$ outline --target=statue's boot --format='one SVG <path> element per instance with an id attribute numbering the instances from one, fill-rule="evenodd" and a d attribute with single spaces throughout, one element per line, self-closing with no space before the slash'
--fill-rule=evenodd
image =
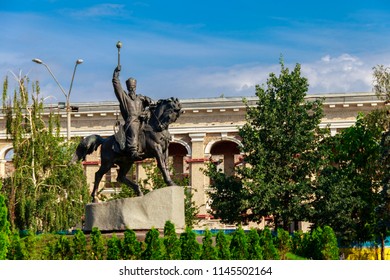
<path id="1" fill-rule="evenodd" d="M 135 147 L 131 146 L 126 148 L 127 152 L 129 152 L 130 156 L 132 159 L 137 161 L 139 160 L 143 160 L 143 159 L 144 154 L 143 153 L 139 153 Z"/>

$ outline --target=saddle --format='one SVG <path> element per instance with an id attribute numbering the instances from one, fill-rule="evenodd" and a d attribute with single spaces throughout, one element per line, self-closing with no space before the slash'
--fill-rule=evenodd
<path id="1" fill-rule="evenodd" d="M 114 125 L 114 137 L 116 141 L 114 142 L 113 147 L 112 147 L 115 152 L 120 153 L 124 151 L 125 150 L 126 142 L 126 133 L 124 127 L 125 126 L 121 124 L 119 120 L 118 119 Z M 144 122 L 141 122 L 140 132 L 138 136 L 138 143 L 144 143 L 145 139 L 144 127 Z M 142 145 L 139 145 L 138 149 L 139 151 L 137 152 L 142 152 Z"/>

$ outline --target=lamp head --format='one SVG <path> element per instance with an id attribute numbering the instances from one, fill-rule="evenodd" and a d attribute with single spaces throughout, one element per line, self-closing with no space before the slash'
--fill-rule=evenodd
<path id="1" fill-rule="evenodd" d="M 116 45 L 116 46 L 119 50 L 122 46 L 122 44 L 119 40 Z"/>
<path id="2" fill-rule="evenodd" d="M 36 58 L 32 59 L 32 61 L 38 64 L 43 64 L 42 60 L 38 59 L 39 58 Z"/>
<path id="3" fill-rule="evenodd" d="M 82 64 L 83 62 L 83 60 L 82 59 L 78 59 L 76 62 L 76 64 Z"/>

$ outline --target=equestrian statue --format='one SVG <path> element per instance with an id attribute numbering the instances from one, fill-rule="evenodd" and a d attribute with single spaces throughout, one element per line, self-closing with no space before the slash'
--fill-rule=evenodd
<path id="1" fill-rule="evenodd" d="M 121 68 L 119 61 L 119 52 L 121 45 L 119 41 L 117 45 L 118 51 L 118 66 L 115 68 L 112 81 L 115 94 L 118 100 L 121 113 L 125 123 L 122 126 L 118 120 L 114 127 L 114 134 L 106 138 L 104 138 L 99 135 L 90 135 L 81 140 L 77 147 L 72 159 L 72 163 L 85 159 L 87 155 L 92 153 L 100 147 L 101 166 L 95 175 L 94 187 L 92 193 L 92 202 L 96 202 L 96 196 L 99 184 L 103 176 L 115 165 L 119 166 L 117 182 L 123 183 L 132 188 L 138 196 L 143 196 L 142 192 L 139 186 L 125 177 L 131 168 L 134 162 L 148 158 L 155 158 L 158 166 L 163 176 L 165 183 L 169 186 L 176 186 L 169 175 L 168 162 L 168 148 L 171 138 L 168 128 L 170 124 L 176 121 L 182 112 L 180 103 L 177 98 L 161 99 L 155 102 L 148 97 L 136 94 L 136 80 L 130 77 L 126 82 L 128 92 L 122 89 L 119 79 L 119 75 Z"/>

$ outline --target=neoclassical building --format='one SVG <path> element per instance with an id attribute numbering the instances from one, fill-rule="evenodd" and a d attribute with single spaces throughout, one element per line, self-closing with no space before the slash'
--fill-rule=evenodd
<path id="1" fill-rule="evenodd" d="M 209 178 L 203 174 L 202 169 L 207 161 L 221 159 L 223 160 L 220 166 L 226 173 L 232 172 L 235 165 L 241 161 L 240 148 L 241 142 L 237 131 L 245 122 L 246 107 L 241 97 L 229 97 L 227 98 L 181 99 L 183 113 L 177 121 L 170 126 L 170 132 L 172 136 L 172 141 L 169 147 L 169 154 L 176 176 L 186 176 L 193 191 L 195 203 L 200 207 L 200 218 L 208 218 L 208 204 L 207 189 L 209 185 Z M 333 135 L 339 131 L 354 124 L 359 112 L 366 113 L 374 109 L 384 107 L 384 101 L 378 100 L 374 93 L 352 93 L 345 94 L 307 95 L 307 99 L 325 98 L 324 107 L 325 116 L 322 121 L 321 126 L 329 126 Z M 92 134 L 98 134 L 102 136 L 108 136 L 113 134 L 113 126 L 117 119 L 121 119 L 118 102 L 96 102 L 74 104 L 71 119 L 71 137 L 82 137 Z M 5 131 L 5 116 L 0 113 L 0 176 L 4 177 L 8 175 L 12 166 L 12 144 L 7 138 Z M 98 151 L 88 157 L 84 163 L 88 183 L 93 186 L 94 174 L 99 167 L 99 156 Z M 47 109 L 60 114 L 62 121 L 62 133 L 66 136 L 66 112 L 55 105 L 48 105 Z M 103 179 L 100 187 L 111 186 L 110 182 L 114 182 L 116 177 L 114 168 Z M 142 162 L 138 162 L 133 179 L 137 180 L 145 176 L 145 171 Z M 246 99 L 250 105 L 256 105 L 257 97 L 247 97 Z"/>

